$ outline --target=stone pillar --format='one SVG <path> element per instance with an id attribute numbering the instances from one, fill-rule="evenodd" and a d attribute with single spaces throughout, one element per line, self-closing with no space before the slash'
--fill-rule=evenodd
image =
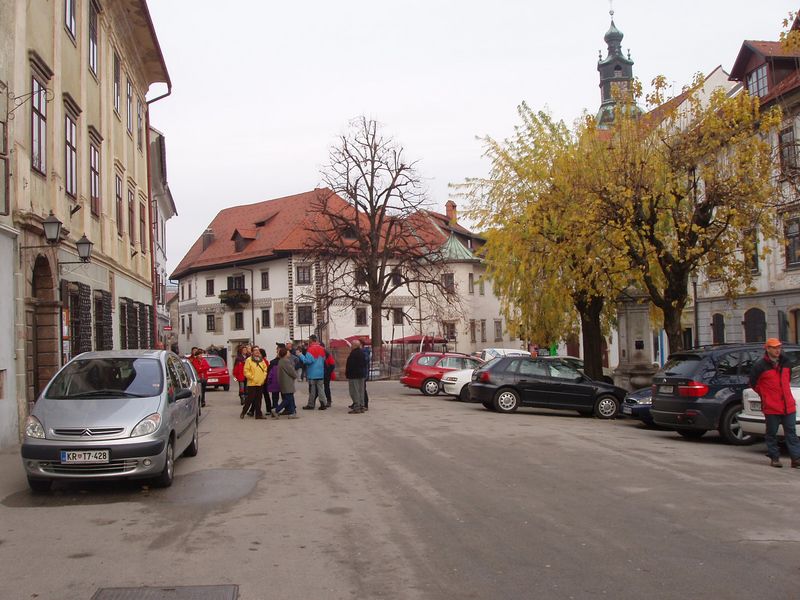
<path id="1" fill-rule="evenodd" d="M 649 315 L 650 306 L 648 296 L 638 289 L 630 286 L 617 300 L 619 339 L 619 364 L 614 373 L 615 384 L 626 389 L 633 390 L 650 385 L 653 376 L 657 370 L 653 365 L 652 330 Z"/>

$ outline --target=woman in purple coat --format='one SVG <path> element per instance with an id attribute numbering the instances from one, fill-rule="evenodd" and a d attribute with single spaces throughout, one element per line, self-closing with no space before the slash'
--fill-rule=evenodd
<path id="1" fill-rule="evenodd" d="M 277 407 L 279 406 L 280 390 L 280 384 L 278 376 L 278 362 L 279 358 L 277 355 L 269 364 L 269 369 L 265 385 L 264 392 L 265 398 L 268 403 L 269 412 L 272 418 L 278 418 Z M 278 344 L 278 351 L 282 345 L 285 348 L 285 344 Z M 271 402 L 267 396 L 268 394 L 271 398 Z"/>

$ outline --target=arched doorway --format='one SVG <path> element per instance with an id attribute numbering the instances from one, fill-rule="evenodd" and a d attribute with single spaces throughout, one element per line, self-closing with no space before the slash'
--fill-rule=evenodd
<path id="1" fill-rule="evenodd" d="M 27 397 L 30 402 L 35 401 L 41 391 L 59 367 L 60 336 L 59 325 L 59 303 L 57 299 L 55 283 L 49 260 L 44 256 L 38 255 L 34 264 L 32 275 L 31 298 L 26 307 L 26 327 L 28 331 L 26 347 L 27 360 L 26 365 Z"/>
<path id="2" fill-rule="evenodd" d="M 744 313 L 745 342 L 762 342 L 766 341 L 766 319 L 765 314 L 761 309 L 755 308 L 751 308 Z"/>

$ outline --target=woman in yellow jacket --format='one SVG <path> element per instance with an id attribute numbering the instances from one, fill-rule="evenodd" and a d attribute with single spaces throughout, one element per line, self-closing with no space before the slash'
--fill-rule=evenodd
<path id="1" fill-rule="evenodd" d="M 249 410 L 253 409 L 255 414 L 255 419 L 264 419 L 261 410 L 261 397 L 263 393 L 263 385 L 267 377 L 268 365 L 263 359 L 261 353 L 260 348 L 253 346 L 251 356 L 244 362 L 244 373 L 247 383 L 246 400 L 239 418 L 243 419 Z"/>

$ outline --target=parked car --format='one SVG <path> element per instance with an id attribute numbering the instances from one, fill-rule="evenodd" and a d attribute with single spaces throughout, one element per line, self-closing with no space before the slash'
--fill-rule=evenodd
<path id="1" fill-rule="evenodd" d="M 217 355 L 212 354 L 204 356 L 209 365 L 209 369 L 207 372 L 207 389 L 212 387 L 217 388 L 222 387 L 224 391 L 228 391 L 230 387 L 230 374 L 226 363 L 224 359 Z"/>
<path id="2" fill-rule="evenodd" d="M 743 408 L 738 418 L 740 424 L 742 429 L 745 434 L 760 438 L 765 436 L 766 430 L 766 423 L 764 415 L 761 409 L 761 398 L 753 389 L 748 387 L 743 392 Z M 791 386 L 791 391 L 795 398 L 796 402 L 800 403 L 800 366 L 797 366 L 792 369 Z M 779 431 L 779 435 L 783 435 L 782 428 Z"/>
<path id="3" fill-rule="evenodd" d="M 30 487 L 35 491 L 47 491 L 54 480 L 76 480 L 122 478 L 153 478 L 157 485 L 165 487 L 172 484 L 175 458 L 181 455 L 195 456 L 198 451 L 199 396 L 190 389 L 190 382 L 178 356 L 165 350 L 123 350 L 84 353 L 77 356 L 60 369 L 43 390 L 25 423 L 21 454 Z"/>
<path id="4" fill-rule="evenodd" d="M 763 344 L 753 344 L 725 345 L 688 350 L 670 355 L 664 366 L 653 378 L 653 400 L 651 411 L 654 422 L 658 425 L 676 430 L 678 434 L 686 438 L 699 438 L 710 430 L 717 430 L 726 442 L 735 445 L 745 445 L 754 442 L 753 435 L 742 429 L 739 416 L 742 411 L 742 393 L 749 384 L 749 374 L 752 366 L 764 353 Z M 784 345 L 784 352 L 793 365 L 800 363 L 800 345 Z"/>
<path id="5" fill-rule="evenodd" d="M 576 357 L 569 356 L 559 357 L 570 365 L 571 363 L 574 367 L 584 373 L 584 363 L 583 359 Z M 613 370 L 607 367 L 602 367 L 602 371 L 603 375 L 602 380 L 612 384 L 614 383 L 613 378 Z"/>
<path id="6" fill-rule="evenodd" d="M 484 363 L 480 359 L 462 354 L 437 352 L 416 353 L 409 358 L 404 367 L 400 382 L 407 387 L 418 389 L 425 395 L 435 395 L 439 393 L 441 388 L 441 378 L 445 372 L 467 369 L 474 369 Z"/>
<path id="7" fill-rule="evenodd" d="M 499 356 L 531 356 L 530 352 L 520 349 L 498 348 L 485 348 L 476 355 L 483 361 L 488 361 Z"/>
<path id="8" fill-rule="evenodd" d="M 641 421 L 649 426 L 655 425 L 650 411 L 652 404 L 652 386 L 648 386 L 628 393 L 624 398 L 621 410 L 622 414 Z"/>
<path id="9" fill-rule="evenodd" d="M 582 414 L 596 416 L 603 419 L 615 418 L 627 391 L 611 384 L 591 379 L 570 364 L 557 357 L 525 357 L 505 356 L 491 362 L 475 371 L 469 389 L 471 399 L 482 403 L 486 409 L 507 413 L 516 411 L 520 406 L 575 410 Z"/>

